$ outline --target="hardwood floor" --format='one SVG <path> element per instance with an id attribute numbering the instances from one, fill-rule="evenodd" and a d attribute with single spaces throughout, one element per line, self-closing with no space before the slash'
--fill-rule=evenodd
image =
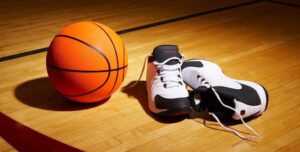
<path id="1" fill-rule="evenodd" d="M 257 82 L 265 86 L 269 92 L 270 101 L 267 111 L 260 116 L 246 123 L 253 127 L 261 136 L 253 141 L 245 141 L 230 133 L 225 131 L 214 121 L 206 120 L 204 125 L 206 114 L 192 114 L 192 118 L 162 119 L 151 115 L 147 107 L 147 97 L 145 87 L 145 73 L 141 82 L 132 89 L 120 88 L 105 104 L 81 105 L 68 102 L 53 89 L 48 80 L 45 68 L 45 52 L 6 61 L 0 63 L 0 93 L 0 111 L 15 120 L 39 132 L 64 143 L 86 151 L 265 151 L 299 151 L 300 137 L 300 124 L 299 120 L 300 108 L 300 51 L 300 12 L 300 8 L 266 2 L 259 3 L 205 15 L 120 35 L 127 46 L 129 58 L 129 69 L 123 87 L 136 80 L 140 72 L 145 56 L 150 53 L 155 46 L 161 44 L 177 44 L 186 58 L 204 58 L 219 64 L 227 75 L 237 79 L 243 79 Z M 0 137 L 0 151 L 14 151 L 12 146 Z M 111 24 L 113 28 L 117 30 L 140 24 L 128 22 L 127 26 Z M 230 126 L 242 131 L 246 131 L 241 124 Z M 41 39 L 48 45 L 49 35 Z M 147 23 L 154 20 L 143 20 Z M 33 44 L 33 48 L 38 47 Z"/>
<path id="2" fill-rule="evenodd" d="M 251 0 L 244 0 L 240 1 L 236 0 L 217 0 L 209 2 L 202 0 L 188 0 L 190 1 L 180 0 L 171 1 L 163 0 L 164 1 L 158 0 L 151 1 L 143 0 L 129 0 L 125 1 L 119 0 L 111 0 L 107 1 L 91 0 L 83 1 L 75 0 L 66 0 L 62 1 L 58 0 L 46 0 L 40 1 L 36 0 L 26 1 L 16 1 L 18 0 L 8 1 L 0 1 L 1 10 L 0 17 L 0 35 L 2 36 L 0 44 L 0 57 L 11 55 L 41 48 L 48 47 L 51 40 L 59 31 L 62 28 L 74 22 L 85 20 L 91 20 L 100 22 L 107 25 L 117 31 L 164 20 L 183 16 L 195 13 L 250 1 Z"/>

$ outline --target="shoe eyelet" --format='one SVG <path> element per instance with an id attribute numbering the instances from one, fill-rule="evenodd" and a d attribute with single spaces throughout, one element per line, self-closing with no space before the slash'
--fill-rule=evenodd
<path id="1" fill-rule="evenodd" d="M 163 77 L 160 77 L 161 82 L 163 82 Z"/>
<path id="2" fill-rule="evenodd" d="M 197 79 L 198 79 L 202 76 L 199 75 L 197 75 Z"/>
<path id="3" fill-rule="evenodd" d="M 181 85 L 183 85 L 183 83 L 181 81 L 177 82 Z"/>
<path id="4" fill-rule="evenodd" d="M 160 75 L 160 70 L 157 70 L 157 74 Z"/>
<path id="5" fill-rule="evenodd" d="M 178 73 L 178 78 L 182 78 L 181 77 Z"/>
<path id="6" fill-rule="evenodd" d="M 165 89 L 167 86 L 167 84 L 162 85 L 164 86 Z"/>
<path id="7" fill-rule="evenodd" d="M 240 113 L 241 115 L 245 115 L 245 110 L 241 110 Z"/>

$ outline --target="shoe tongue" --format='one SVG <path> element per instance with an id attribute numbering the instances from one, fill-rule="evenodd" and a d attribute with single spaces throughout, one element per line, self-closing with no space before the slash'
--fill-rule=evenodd
<path id="1" fill-rule="evenodd" d="M 153 59 L 158 62 L 161 63 L 170 58 L 175 57 L 181 58 L 181 56 L 179 52 L 178 46 L 176 45 L 162 45 L 155 47 L 152 54 L 153 55 Z M 173 59 L 175 60 L 171 60 L 166 63 L 167 65 L 171 65 L 179 63 L 179 60 Z"/>

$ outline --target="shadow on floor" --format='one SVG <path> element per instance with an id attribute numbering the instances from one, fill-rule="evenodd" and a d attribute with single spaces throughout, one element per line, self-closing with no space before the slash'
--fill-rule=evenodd
<path id="1" fill-rule="evenodd" d="M 87 104 L 74 102 L 69 100 L 65 98 L 57 92 L 51 84 L 47 77 L 42 77 L 44 78 L 39 78 L 28 81 L 21 84 L 15 89 L 15 95 L 19 101 L 27 105 L 38 108 L 43 109 L 57 111 L 70 111 L 81 110 L 95 107 L 100 105 L 104 103 L 109 99 L 95 103 L 89 103 Z"/>
<path id="2" fill-rule="evenodd" d="M 122 88 L 122 92 L 126 93 L 129 96 L 135 97 L 139 102 L 141 106 L 147 114 L 157 121 L 164 123 L 172 123 L 179 122 L 185 119 L 191 119 L 203 125 L 208 128 L 220 131 L 222 131 L 229 132 L 225 130 L 220 126 L 220 125 L 216 123 L 215 119 L 210 116 L 207 112 L 202 112 L 200 113 L 195 111 L 191 112 L 189 116 L 183 116 L 165 117 L 161 117 L 154 115 L 156 114 L 151 113 L 148 107 L 148 101 L 146 87 L 146 81 L 138 81 L 136 85 L 132 87 L 129 87 L 133 84 L 137 82 L 136 81 L 132 81 L 124 87 Z M 230 126 L 241 124 L 241 121 L 237 120 L 231 120 L 221 119 L 222 123 L 228 127 L 233 128 Z M 257 117 L 258 116 L 245 119 L 245 123 L 253 119 L 257 118 Z M 248 131 L 246 132 L 242 131 L 238 131 L 244 134 L 249 135 Z"/>
<path id="3" fill-rule="evenodd" d="M 157 121 L 164 123 L 172 123 L 179 122 L 187 118 L 188 116 L 176 116 L 170 117 L 172 116 L 166 117 L 157 116 L 150 111 L 148 105 L 148 100 L 146 88 L 146 81 L 138 81 L 136 85 L 132 87 L 129 87 L 135 83 L 137 82 L 135 81 L 131 81 L 131 82 L 126 85 L 126 86 L 122 88 L 122 92 L 126 93 L 129 97 L 133 97 L 137 99 L 139 102 L 141 106 L 146 113 L 147 114 Z"/>

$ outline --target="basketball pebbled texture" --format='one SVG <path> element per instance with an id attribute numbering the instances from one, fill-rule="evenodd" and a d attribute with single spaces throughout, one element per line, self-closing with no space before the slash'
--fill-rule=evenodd
<path id="1" fill-rule="evenodd" d="M 119 88 L 125 77 L 127 69 L 127 52 L 121 38 L 112 30 L 108 27 L 102 24 L 94 22 L 78 22 L 68 26 L 58 33 L 52 41 L 47 53 L 47 58 L 46 60 L 49 79 L 56 89 L 56 90 L 69 99 L 80 102 L 95 102 L 100 101 L 109 97 Z"/>

